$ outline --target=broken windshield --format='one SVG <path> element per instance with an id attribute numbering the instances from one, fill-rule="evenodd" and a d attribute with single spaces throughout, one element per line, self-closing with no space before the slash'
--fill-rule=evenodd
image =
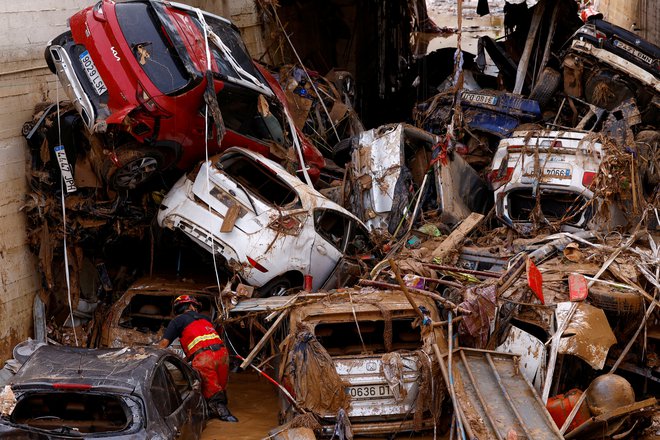
<path id="1" fill-rule="evenodd" d="M 110 395 L 85 393 L 39 392 L 30 394 L 19 400 L 11 416 L 12 422 L 19 424 L 63 434 L 84 433 L 105 433 L 122 431 L 127 429 L 132 419 L 129 409 L 121 397 Z"/>
<path id="2" fill-rule="evenodd" d="M 184 88 L 188 85 L 190 78 L 177 55 L 173 56 L 176 52 L 165 35 L 161 33 L 159 22 L 152 14 L 151 9 L 148 4 L 140 3 L 122 3 L 116 5 L 117 18 L 123 34 L 133 54 L 140 65 L 149 78 L 158 89 L 165 94 L 171 94 Z"/>

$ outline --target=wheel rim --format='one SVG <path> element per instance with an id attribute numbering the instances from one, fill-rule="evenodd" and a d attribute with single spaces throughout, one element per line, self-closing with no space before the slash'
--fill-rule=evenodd
<path id="1" fill-rule="evenodd" d="M 117 170 L 114 176 L 114 185 L 121 188 L 127 188 L 132 189 L 150 178 L 154 173 L 158 171 L 158 161 L 152 157 L 144 157 L 129 162 Z"/>

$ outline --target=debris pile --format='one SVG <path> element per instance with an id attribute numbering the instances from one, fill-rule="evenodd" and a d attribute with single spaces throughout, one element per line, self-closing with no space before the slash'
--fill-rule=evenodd
<path id="1" fill-rule="evenodd" d="M 39 258 L 42 281 L 43 340 L 97 348 L 156 343 L 173 314 L 170 301 L 182 289 L 194 295 L 223 331 L 242 367 L 271 374 L 282 396 L 278 436 L 334 435 L 340 438 L 434 429 L 476 439 L 547 438 L 640 438 L 656 431 L 660 374 L 660 230 L 660 99 L 659 48 L 593 14 L 581 23 L 576 2 L 542 0 L 530 7 L 523 1 L 504 5 L 504 39 L 480 38 L 476 55 L 462 50 L 460 19 L 456 48 L 397 64 L 398 102 L 408 111 L 406 121 L 381 120 L 372 129 L 362 125 L 364 109 L 351 72 L 292 59 L 274 68 L 251 61 L 235 29 L 217 17 L 182 5 L 149 3 L 168 37 L 159 42 L 179 55 L 170 59 L 150 44 L 132 44 L 131 71 L 117 72 L 80 39 L 81 16 L 71 22 L 71 31 L 53 40 L 45 55 L 69 94 L 70 101 L 41 104 L 23 130 L 32 154 L 29 196 L 25 204 L 30 245 Z M 155 62 L 180 63 L 181 89 L 164 91 Z M 197 20 L 189 39 L 181 37 L 171 16 L 184 14 Z M 74 55 L 91 66 L 83 75 L 63 61 Z M 153 278 L 159 271 L 195 279 L 197 283 Z M 281 25 L 275 2 L 260 2 L 270 18 Z M 138 89 L 126 92 L 120 77 L 138 75 Z M 106 3 L 107 12 L 120 16 L 126 4 Z M 427 14 L 409 1 L 417 19 L 429 26 Z M 118 95 L 138 100 L 119 109 Z M 204 52 L 189 41 L 204 41 Z"/>

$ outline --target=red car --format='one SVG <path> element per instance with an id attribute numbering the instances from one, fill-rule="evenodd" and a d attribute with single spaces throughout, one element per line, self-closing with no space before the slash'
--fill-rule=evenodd
<path id="1" fill-rule="evenodd" d="M 237 28 L 228 20 L 178 3 L 142 0 L 117 3 L 111 0 L 102 0 L 94 6 L 80 11 L 70 18 L 70 31 L 51 40 L 44 55 L 52 71 L 56 73 L 90 132 L 103 134 L 110 153 L 105 157 L 104 176 L 115 189 L 132 189 L 156 173 L 174 165 L 185 171 L 205 156 L 205 136 L 208 132 L 209 155 L 231 146 L 242 146 L 271 157 L 274 149 L 284 152 L 293 141 L 291 136 L 298 136 L 310 177 L 315 180 L 326 163 L 320 152 L 294 128 L 285 114 L 285 104 L 272 89 L 277 83 L 263 77 L 268 73 L 259 69 L 248 54 Z M 213 84 L 227 131 L 221 141 L 209 112 L 209 130 L 206 125 L 204 92 L 207 86 L 207 56 L 203 21 L 207 26 Z"/>

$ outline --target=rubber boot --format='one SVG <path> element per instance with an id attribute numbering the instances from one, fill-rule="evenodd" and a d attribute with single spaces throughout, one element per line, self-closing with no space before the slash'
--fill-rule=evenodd
<path id="1" fill-rule="evenodd" d="M 227 399 L 225 391 L 221 391 L 212 396 L 209 400 L 208 405 L 210 412 L 211 417 L 217 418 L 222 421 L 229 422 L 238 422 L 238 419 L 234 416 L 231 413 L 227 407 Z"/>

